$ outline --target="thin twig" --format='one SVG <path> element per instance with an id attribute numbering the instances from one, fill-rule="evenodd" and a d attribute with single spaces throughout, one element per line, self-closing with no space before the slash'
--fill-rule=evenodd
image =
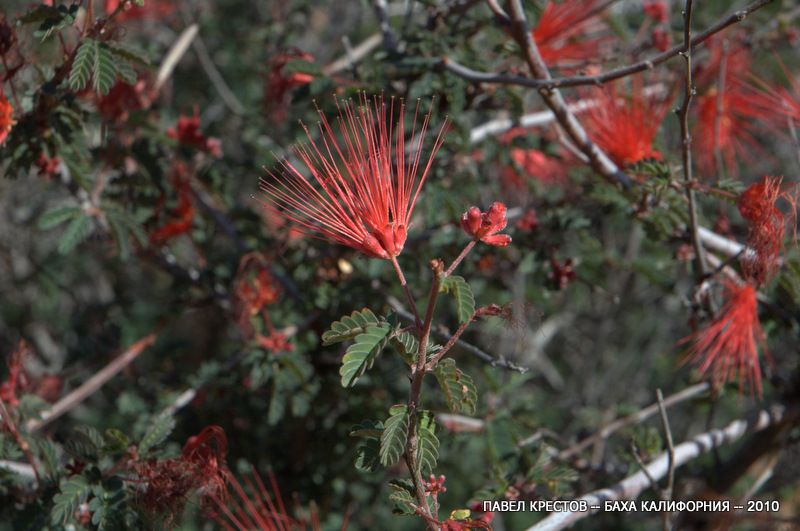
<path id="1" fill-rule="evenodd" d="M 658 484 L 651 474 L 639 453 L 638 447 L 636 445 L 634 441 L 631 441 L 630 447 L 631 453 L 639 466 L 642 473 L 644 473 L 649 482 L 651 488 L 655 490 L 658 488 Z"/>
<path id="2" fill-rule="evenodd" d="M 642 422 L 660 411 L 660 407 L 657 402 L 632 414 L 614 421 L 608 424 L 592 435 L 585 438 L 570 447 L 563 450 L 558 454 L 558 459 L 563 460 L 568 459 L 599 441 L 607 438 L 614 433 L 628 426 Z M 667 408 L 695 397 L 708 391 L 711 387 L 708 382 L 703 382 L 687 388 L 664 399 L 663 403 L 663 407 Z"/>
<path id="3" fill-rule="evenodd" d="M 529 368 L 518 365 L 502 356 L 496 358 L 478 347 L 461 339 L 457 340 L 456 345 L 485 363 L 494 367 L 498 367 L 522 373 L 528 372 Z M 387 300 L 389 304 L 399 317 L 409 322 L 414 322 L 414 316 L 403 307 L 399 300 L 390 296 Z M 452 337 L 452 335 L 435 328 L 431 332 L 438 340 L 449 341 Z"/>
<path id="4" fill-rule="evenodd" d="M 167 80 L 171 77 L 174 70 L 188 49 L 192 42 L 197 36 L 199 29 L 198 24 L 192 24 L 185 28 L 170 48 L 162 62 L 157 73 L 154 88 L 157 93 Z"/>
<path id="5" fill-rule="evenodd" d="M 675 463 L 675 452 L 672 434 L 663 396 L 661 389 L 657 389 L 656 392 L 662 427 L 667 445 L 668 465 L 668 471 L 667 475 L 668 479 L 666 487 L 663 494 L 663 499 L 668 502 L 672 500 L 674 489 Z M 670 511 L 664 511 L 663 516 L 663 527 L 664 531 L 669 531 L 671 528 L 671 515 Z"/>
<path id="6" fill-rule="evenodd" d="M 30 449 L 30 446 L 23 436 L 20 434 L 14 421 L 9 411 L 6 406 L 4 401 L 0 398 L 0 414 L 7 430 L 15 441 L 30 465 L 34 475 L 37 487 L 41 481 L 36 461 Z"/>
<path id="7" fill-rule="evenodd" d="M 90 396 L 131 363 L 148 347 L 156 341 L 156 334 L 150 334 L 137 341 L 107 365 L 87 380 L 80 386 L 54 404 L 47 410 L 43 411 L 38 420 L 32 419 L 26 425 L 26 430 L 31 433 L 41 429 L 72 409 Z"/>
<path id="8" fill-rule="evenodd" d="M 417 307 L 412 294 L 411 293 L 402 270 L 397 260 L 396 256 L 392 256 L 391 259 L 392 264 L 398 277 L 402 288 L 413 313 L 415 325 L 418 331 L 421 331 L 423 323 L 420 319 Z"/>
<path id="9" fill-rule="evenodd" d="M 399 51 L 399 44 L 396 36 L 391 26 L 389 16 L 387 10 L 387 4 L 386 0 L 373 0 L 372 2 L 374 11 L 378 20 L 380 32 L 381 32 L 384 46 L 389 53 L 397 53 Z"/>
<path id="10" fill-rule="evenodd" d="M 693 182 L 692 168 L 691 135 L 689 124 L 689 110 L 695 89 L 693 85 L 692 74 L 692 34 L 691 30 L 692 12 L 692 0 L 686 0 L 683 13 L 684 29 L 684 48 L 681 54 L 685 60 L 684 98 L 681 106 L 677 112 L 680 123 L 682 146 L 682 159 L 684 182 L 689 183 Z M 699 283 L 705 276 L 707 269 L 705 254 L 698 230 L 697 209 L 694 187 L 687 186 L 686 190 L 689 212 L 689 229 L 695 253 L 695 277 Z"/>
<path id="11" fill-rule="evenodd" d="M 800 414 L 800 408 L 775 405 L 769 409 L 759 411 L 747 419 L 735 420 L 722 429 L 714 429 L 698 435 L 675 447 L 674 452 L 674 465 L 676 469 L 714 448 L 737 441 L 749 433 L 755 433 L 780 424 L 796 421 Z M 555 512 L 533 526 L 529 527 L 527 531 L 557 531 L 568 527 L 580 520 L 597 513 L 602 509 L 604 502 L 625 499 L 634 500 L 650 486 L 650 479 L 642 470 L 611 486 L 582 496 L 577 500 L 587 502 L 590 511 L 571 511 Z M 668 471 L 668 452 L 663 452 L 646 466 L 648 474 L 655 480 L 663 478 Z"/>
<path id="12" fill-rule="evenodd" d="M 472 249 L 476 244 L 476 240 L 471 240 L 465 247 L 458 256 L 453 262 L 447 269 L 444 274 L 445 277 L 450 276 L 451 274 L 456 268 Z"/>
<path id="13" fill-rule="evenodd" d="M 433 277 L 427 306 L 422 328 L 418 330 L 419 343 L 408 400 L 408 429 L 405 447 L 405 459 L 412 478 L 418 503 L 423 512 L 431 516 L 430 509 L 421 475 L 420 464 L 418 459 L 419 447 L 418 424 L 418 413 L 421 408 L 421 400 L 422 386 L 426 370 L 427 351 L 434 312 L 439 293 L 440 284 L 444 268 L 442 261 L 437 259 L 430 262 Z M 436 531 L 437 527 L 426 517 L 427 527 L 432 531 Z"/>
<path id="14" fill-rule="evenodd" d="M 685 45 L 680 44 L 653 57 L 628 66 L 622 67 L 594 76 L 575 76 L 543 79 L 538 76 L 532 78 L 523 76 L 493 73 L 475 71 L 446 57 L 442 58 L 441 63 L 444 68 L 457 75 L 474 82 L 524 86 L 537 89 L 548 89 L 602 84 L 641 72 L 648 71 L 682 53 Z M 750 15 L 774 0 L 759 0 L 724 17 L 704 31 L 692 38 L 691 45 L 695 46 L 702 43 L 715 34 L 734 24 L 744 21 Z"/>

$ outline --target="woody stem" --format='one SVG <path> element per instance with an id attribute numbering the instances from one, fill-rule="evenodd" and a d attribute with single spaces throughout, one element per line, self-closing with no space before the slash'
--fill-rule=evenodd
<path id="1" fill-rule="evenodd" d="M 419 448 L 418 421 L 418 413 L 420 409 L 423 380 L 426 372 L 426 355 L 434 311 L 439 292 L 440 284 L 444 267 L 440 260 L 433 260 L 431 264 L 433 278 L 427 307 L 424 322 L 420 329 L 419 344 L 417 355 L 416 364 L 412 372 L 412 384 L 409 392 L 408 405 L 409 416 L 408 421 L 409 428 L 407 435 L 405 450 L 405 457 L 413 482 L 417 500 L 422 510 L 430 516 L 430 511 L 421 474 L 420 465 L 418 458 Z M 437 527 L 426 519 L 428 528 L 435 531 Z"/>
<path id="2" fill-rule="evenodd" d="M 472 249 L 476 245 L 476 240 L 471 240 L 465 247 L 458 256 L 453 262 L 447 269 L 445 273 L 445 277 L 449 276 L 461 262 Z"/>
<path id="3" fill-rule="evenodd" d="M 415 325 L 419 333 L 421 333 L 423 323 L 420 319 L 416 304 L 408 286 L 405 277 L 395 255 L 391 256 L 391 261 L 399 280 L 414 316 L 415 320 Z"/>

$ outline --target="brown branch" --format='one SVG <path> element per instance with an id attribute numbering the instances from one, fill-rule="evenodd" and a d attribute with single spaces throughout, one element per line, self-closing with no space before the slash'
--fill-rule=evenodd
<path id="1" fill-rule="evenodd" d="M 691 27 L 693 0 L 686 0 L 683 12 L 684 28 L 684 41 L 682 55 L 685 60 L 685 71 L 684 98 L 682 104 L 677 113 L 680 122 L 682 153 L 682 161 L 684 181 L 686 184 L 693 182 L 691 145 L 691 133 L 689 123 L 689 108 L 695 91 L 692 78 L 692 48 L 691 44 L 692 38 Z M 698 282 L 702 281 L 706 273 L 707 268 L 705 254 L 698 230 L 697 211 L 694 187 L 687 186 L 686 191 L 689 213 L 689 229 L 695 253 L 695 276 Z"/>
<path id="2" fill-rule="evenodd" d="M 156 334 L 150 334 L 137 341 L 107 365 L 87 380 L 80 386 L 54 404 L 47 410 L 41 413 L 41 418 L 37 420 L 30 420 L 26 425 L 26 430 L 31 433 L 39 430 L 69 411 L 89 397 L 112 378 L 136 359 L 144 350 L 155 342 Z"/>
<path id="3" fill-rule="evenodd" d="M 530 77 L 476 71 L 457 63 L 446 57 L 441 60 L 442 66 L 447 70 L 470 81 L 478 83 L 485 83 L 524 86 L 537 89 L 548 89 L 592 85 L 598 85 L 638 73 L 650 70 L 682 53 L 684 49 L 684 43 L 672 48 L 650 58 L 628 66 L 617 68 L 596 76 L 575 76 L 543 79 L 538 76 Z M 715 34 L 720 32 L 730 26 L 743 21 L 750 15 L 774 0 L 757 0 L 744 8 L 736 11 L 724 17 L 708 28 L 691 39 L 691 45 L 695 46 L 704 42 Z"/>
<path id="4" fill-rule="evenodd" d="M 420 465 L 418 459 L 419 448 L 418 429 L 418 413 L 421 403 L 422 384 L 426 373 L 426 362 L 428 345 L 434 312 L 439 293 L 440 284 L 444 269 L 444 265 L 441 260 L 436 259 L 431 261 L 430 265 L 433 275 L 426 312 L 422 327 L 419 331 L 419 344 L 415 366 L 412 373 L 412 381 L 408 397 L 409 425 L 405 448 L 405 459 L 414 484 L 417 499 L 422 510 L 429 516 L 431 515 L 421 475 Z M 438 528 L 426 518 L 428 528 L 434 531 Z"/>
<path id="5" fill-rule="evenodd" d="M 13 419 L 3 400 L 0 398 L 0 415 L 2 415 L 3 423 L 23 453 L 31 468 L 37 485 L 38 486 L 41 481 L 36 462 L 34 457 L 30 450 L 30 446 L 18 431 L 16 424 Z"/>

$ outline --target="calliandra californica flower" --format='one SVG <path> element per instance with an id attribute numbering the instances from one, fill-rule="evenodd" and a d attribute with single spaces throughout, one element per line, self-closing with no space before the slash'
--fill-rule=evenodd
<path id="1" fill-rule="evenodd" d="M 668 102 L 646 95 L 641 83 L 634 82 L 630 94 L 626 94 L 622 88 L 622 82 L 608 84 L 598 88 L 582 91 L 582 96 L 595 102 L 582 115 L 582 121 L 591 139 L 620 167 L 625 167 L 647 159 L 661 159 L 661 154 L 652 147 L 661 123 L 668 110 Z"/>
<path id="2" fill-rule="evenodd" d="M 4 143 L 9 133 L 16 122 L 14 121 L 13 116 L 14 110 L 12 106 L 0 89 L 0 147 Z"/>
<path id="3" fill-rule="evenodd" d="M 699 371 L 710 374 L 714 386 L 723 384 L 729 380 L 738 379 L 741 391 L 745 383 L 760 396 L 762 392 L 761 375 L 758 350 L 760 346 L 769 360 L 765 336 L 760 324 L 757 311 L 757 293 L 755 287 L 749 283 L 741 285 L 726 279 L 724 285 L 726 302 L 715 319 L 706 326 L 682 341 L 692 343 L 686 361 L 699 364 Z"/>
<path id="4" fill-rule="evenodd" d="M 758 182 L 748 187 L 740 196 L 738 202 L 738 208 L 741 215 L 747 222 L 749 230 L 747 241 L 748 250 L 744 254 L 742 261 L 743 275 L 757 284 L 761 284 L 773 276 L 777 269 L 779 255 L 782 248 L 785 231 L 785 222 L 784 215 L 776 206 L 776 199 L 787 196 L 781 190 L 782 179 L 767 176 Z"/>
<path id="5" fill-rule="evenodd" d="M 550 0 L 546 5 L 533 32 L 533 38 L 544 61 L 550 65 L 557 65 L 564 62 L 584 62 L 593 58 L 597 57 L 599 47 L 606 38 L 590 36 L 593 31 L 603 26 L 598 16 L 603 7 L 604 0 L 567 0 L 556 2 Z"/>
<path id="6" fill-rule="evenodd" d="M 524 185 L 524 177 L 530 177 L 539 182 L 546 185 L 562 185 L 567 181 L 567 168 L 564 162 L 537 149 L 512 148 L 509 154 L 511 161 L 525 173 L 521 174 L 514 166 L 505 168 L 502 175 L 508 184 L 521 189 Z"/>
<path id="7" fill-rule="evenodd" d="M 434 158 L 443 141 L 445 125 L 439 131 L 426 164 L 422 167 L 421 161 L 423 140 L 429 125 L 430 113 L 419 118 L 419 103 L 414 115 L 410 140 L 405 139 L 405 103 L 400 103 L 397 110 L 393 100 L 387 104 L 382 97 L 374 97 L 371 102 L 362 94 L 358 107 L 352 100 L 342 104 L 337 100 L 339 114 L 335 121 L 341 139 L 337 140 L 333 127 L 320 110 L 322 141 L 314 142 L 306 128 L 310 146 L 295 146 L 295 153 L 308 169 L 310 179 L 292 163 L 284 159 L 280 176 L 270 172 L 269 179 L 261 179 L 261 189 L 265 193 L 266 201 L 310 235 L 329 239 L 375 258 L 392 259 L 403 250 L 413 210 Z"/>
<path id="8" fill-rule="evenodd" d="M 508 246 L 512 240 L 510 236 L 506 234 L 496 234 L 505 228 L 507 224 L 506 214 L 507 210 L 505 204 L 498 202 L 494 202 L 486 212 L 481 212 L 479 208 L 474 206 L 467 210 L 463 215 L 461 221 L 462 229 L 476 240 L 490 245 L 502 247 Z"/>

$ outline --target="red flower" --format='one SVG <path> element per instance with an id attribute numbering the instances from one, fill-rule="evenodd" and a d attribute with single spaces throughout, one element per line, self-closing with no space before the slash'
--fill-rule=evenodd
<path id="1" fill-rule="evenodd" d="M 176 4 L 169 0 L 146 0 L 145 5 L 140 7 L 134 5 L 131 0 L 104 0 L 104 6 L 107 14 L 113 13 L 118 7 L 121 2 L 125 2 L 122 12 L 117 15 L 115 19 L 120 22 L 130 20 L 153 19 L 161 19 L 170 15 L 175 11 Z"/>
<path id="2" fill-rule="evenodd" d="M 785 229 L 785 222 L 783 214 L 775 205 L 778 198 L 785 197 L 794 205 L 794 199 L 781 191 L 782 178 L 764 177 L 761 181 L 750 186 L 741 195 L 738 202 L 739 212 L 748 223 L 749 229 L 747 244 L 750 250 L 742 257 L 743 272 L 746 278 L 759 285 L 771 278 L 777 269 L 779 255 L 782 248 Z"/>
<path id="3" fill-rule="evenodd" d="M 569 284 L 577 278 L 577 275 L 574 269 L 574 261 L 570 258 L 566 259 L 562 264 L 554 256 L 550 256 L 551 271 L 549 274 L 549 278 L 553 283 L 557 289 L 562 290 L 566 288 Z"/>
<path id="4" fill-rule="evenodd" d="M 717 90 L 713 89 L 697 99 L 697 118 L 692 135 L 696 140 L 698 164 L 702 172 L 706 175 L 714 174 L 717 170 L 717 153 L 720 153 L 727 170 L 735 176 L 738 172 L 737 159 L 751 160 L 754 151 L 758 150 L 758 143 L 753 133 L 755 123 L 744 112 L 751 104 L 747 95 L 737 89 L 727 89 L 720 100 Z"/>
<path id="5" fill-rule="evenodd" d="M 479 208 L 474 206 L 467 210 L 462 216 L 461 223 L 463 230 L 477 241 L 481 241 L 487 244 L 495 246 L 504 247 L 510 244 L 512 240 L 510 236 L 506 234 L 496 234 L 505 228 L 507 224 L 506 212 L 506 208 L 504 204 L 499 202 L 494 202 L 486 212 L 481 212 Z"/>
<path id="6" fill-rule="evenodd" d="M 240 261 L 233 291 L 237 300 L 237 304 L 240 308 L 240 320 L 245 320 L 260 313 L 264 307 L 276 303 L 282 291 L 268 269 L 269 262 L 262 254 L 253 252 L 244 255 Z"/>
<path id="7" fill-rule="evenodd" d="M 191 198 L 191 189 L 186 166 L 182 163 L 178 162 L 173 166 L 172 173 L 172 184 L 178 195 L 178 204 L 176 208 L 172 213 L 168 222 L 150 233 L 150 241 L 152 245 L 158 247 L 162 246 L 175 237 L 189 232 L 192 228 L 195 210 Z"/>
<path id="8" fill-rule="evenodd" d="M 9 356 L 7 360 L 8 371 L 8 375 L 5 381 L 0 384 L 0 399 L 10 407 L 14 407 L 18 405 L 19 401 L 17 395 L 17 391 L 24 391 L 28 384 L 28 378 L 23 366 L 23 359 L 29 355 L 31 351 L 26 341 L 20 340 L 15 350 Z"/>
<path id="9" fill-rule="evenodd" d="M 310 83 L 315 79 L 311 74 L 300 72 L 285 72 L 285 67 L 292 61 L 314 62 L 314 56 L 298 50 L 293 50 L 274 56 L 269 63 L 269 71 L 264 92 L 264 105 L 268 114 L 277 124 L 286 120 L 288 103 L 291 99 L 290 92 L 296 88 Z"/>
<path id="10" fill-rule="evenodd" d="M 216 515 L 217 501 L 227 499 L 227 484 L 229 473 L 225 464 L 227 449 L 227 439 L 223 430 L 218 426 L 208 426 L 197 435 L 189 438 L 179 458 L 158 460 L 150 459 L 133 463 L 131 467 L 142 486 L 138 493 L 140 503 L 149 512 L 164 517 L 166 528 L 182 511 L 189 496 L 193 493 L 201 494 L 201 508 L 212 517 Z"/>
<path id="11" fill-rule="evenodd" d="M 533 231 L 539 224 L 536 212 L 534 208 L 529 208 L 523 216 L 517 221 L 515 225 L 517 229 L 524 231 L 529 232 Z"/>
<path id="12" fill-rule="evenodd" d="M 652 30 L 651 38 L 652 46 L 659 51 L 663 52 L 669 49 L 672 43 L 670 34 L 665 28 L 661 27 L 657 27 Z"/>
<path id="13" fill-rule="evenodd" d="M 402 251 L 413 210 L 436 153 L 443 142 L 444 124 L 437 136 L 425 168 L 420 167 L 422 144 L 429 122 L 430 114 L 423 116 L 421 125 L 417 124 L 419 109 L 415 113 L 409 150 L 406 146 L 404 117 L 405 105 L 401 103 L 396 126 L 392 123 L 395 117 L 394 101 L 387 106 L 382 97 L 374 97 L 372 104 L 363 95 L 359 107 L 352 100 L 339 107 L 339 115 L 336 121 L 343 140 L 338 141 L 331 125 L 320 111 L 320 129 L 323 135 L 321 146 L 315 143 L 306 129 L 311 145 L 295 147 L 295 152 L 308 168 L 313 182 L 288 161 L 282 161 L 282 176 L 269 173 L 269 179 L 262 179 L 261 187 L 269 204 L 280 207 L 283 215 L 298 224 L 306 233 L 329 239 L 357 250 L 370 257 L 392 259 Z"/>
<path id="14" fill-rule="evenodd" d="M 291 352 L 294 350 L 294 346 L 288 341 L 288 335 L 276 331 L 272 331 L 268 336 L 260 335 L 256 336 L 256 340 L 261 347 L 275 354 L 282 352 Z"/>
<path id="15" fill-rule="evenodd" d="M 510 157 L 514 164 L 524 171 L 524 176 L 529 176 L 544 184 L 562 184 L 566 182 L 567 176 L 567 171 L 566 167 L 562 161 L 554 157 L 549 156 L 539 150 L 535 149 L 513 148 L 510 152 Z M 519 187 L 523 185 L 523 177 L 514 167 L 508 167 L 502 175 L 514 186 Z"/>
<path id="16" fill-rule="evenodd" d="M 533 32 L 533 37 L 545 62 L 554 65 L 565 62 L 584 62 L 598 56 L 600 46 L 607 38 L 591 36 L 592 32 L 602 27 L 602 23 L 598 15 L 603 7 L 604 0 L 565 0 L 557 3 L 550 0 L 546 5 Z"/>
<path id="17" fill-rule="evenodd" d="M 0 89 L 0 146 L 2 146 L 15 123 L 16 123 L 13 118 L 14 110 L 12 106 Z"/>
<path id="18" fill-rule="evenodd" d="M 652 147 L 660 125 L 668 110 L 668 101 L 658 100 L 645 94 L 640 82 L 634 82 L 631 95 L 624 94 L 621 88 L 622 84 L 618 82 L 605 85 L 599 88 L 581 91 L 586 98 L 593 98 L 595 104 L 588 107 L 583 115 L 583 123 L 590 137 L 617 165 L 624 167 L 646 159 L 661 159 L 661 154 Z"/>
<path id="19" fill-rule="evenodd" d="M 763 81 L 752 76 L 753 82 L 745 86 L 745 92 L 749 98 L 750 105 L 743 108 L 743 113 L 758 119 L 767 119 L 774 123 L 780 130 L 784 130 L 789 119 L 793 120 L 796 124 L 800 124 L 800 77 L 793 76 L 779 58 L 777 58 L 791 87 L 773 87 Z"/>
<path id="20" fill-rule="evenodd" d="M 49 157 L 43 152 L 41 152 L 36 162 L 36 165 L 38 169 L 38 176 L 42 177 L 46 180 L 51 179 L 59 174 L 61 165 L 61 161 L 59 157 Z"/>
<path id="21" fill-rule="evenodd" d="M 669 19 L 669 10 L 667 4 L 664 0 L 650 0 L 643 3 L 643 10 L 647 16 L 659 23 L 666 23 Z"/>
<path id="22" fill-rule="evenodd" d="M 132 112 L 149 107 L 150 103 L 150 97 L 147 92 L 147 82 L 144 80 L 139 80 L 133 85 L 120 81 L 115 84 L 106 95 L 97 97 L 97 106 L 98 110 L 105 120 L 112 122 L 123 122 L 127 121 L 129 114 Z"/>
<path id="23" fill-rule="evenodd" d="M 699 364 L 699 370 L 703 373 L 709 373 L 715 385 L 720 385 L 731 379 L 738 379 L 741 391 L 746 381 L 751 391 L 762 395 L 761 374 L 758 355 L 759 344 L 769 361 L 765 336 L 758 319 L 756 290 L 751 284 L 739 285 L 727 279 L 725 286 L 726 301 L 718 316 L 705 327 L 683 340 L 692 342 L 687 361 Z"/>
<path id="24" fill-rule="evenodd" d="M 183 145 L 196 148 L 209 153 L 213 156 L 218 157 L 222 156 L 221 149 L 221 145 L 219 139 L 213 138 L 206 138 L 202 133 L 200 129 L 200 117 L 196 108 L 193 116 L 179 116 L 176 127 L 167 129 L 167 135 L 172 138 L 176 139 Z"/>
<path id="25" fill-rule="evenodd" d="M 440 494 L 446 492 L 446 487 L 444 486 L 446 479 L 444 475 L 440 475 L 438 480 L 434 474 L 431 474 L 428 481 L 423 480 L 424 487 L 425 489 L 425 493 L 434 497 L 435 499 Z"/>

